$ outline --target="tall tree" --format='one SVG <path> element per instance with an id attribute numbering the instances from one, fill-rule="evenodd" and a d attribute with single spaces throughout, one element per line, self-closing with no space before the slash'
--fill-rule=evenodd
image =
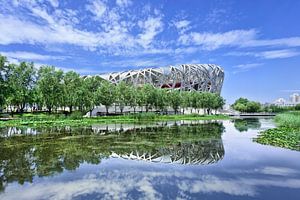
<path id="1" fill-rule="evenodd" d="M 115 88 L 116 86 L 106 81 L 102 82 L 101 86 L 97 89 L 96 94 L 96 101 L 99 105 L 100 104 L 104 105 L 106 109 L 106 113 L 108 114 L 109 107 L 114 103 L 115 103 L 116 97 L 116 90 Z"/>
<path id="2" fill-rule="evenodd" d="M 132 86 L 129 86 L 128 91 L 128 95 L 126 96 L 128 104 L 132 107 L 130 108 L 133 108 L 135 114 L 136 111 L 136 107 L 138 106 L 138 92 L 139 92 L 137 88 Z"/>
<path id="3" fill-rule="evenodd" d="M 84 103 L 85 109 L 90 112 L 90 116 L 92 115 L 92 111 L 97 103 L 97 93 L 98 87 L 99 89 L 101 85 L 104 80 L 97 76 L 91 76 L 93 77 L 88 77 L 84 78 L 84 89 L 85 93 L 84 96 L 81 96 L 82 100 Z"/>
<path id="4" fill-rule="evenodd" d="M 80 75 L 73 71 L 66 72 L 63 78 L 63 85 L 64 93 L 63 97 L 64 101 L 64 104 L 69 107 L 70 114 L 71 113 L 72 113 L 74 106 L 80 106 L 82 102 L 79 102 L 80 95 L 84 95 L 82 94 L 78 94 L 84 92 L 80 90 L 82 90 L 84 86 L 83 87 L 83 82 L 81 78 L 80 79 Z"/>
<path id="5" fill-rule="evenodd" d="M 53 108 L 53 107 L 58 106 L 60 105 L 63 93 L 63 71 L 61 70 L 56 70 L 55 67 L 51 66 L 44 66 L 39 69 L 38 74 L 38 80 L 37 82 L 39 91 L 43 100 L 44 105 L 46 106 L 49 112 L 51 112 Z"/>
<path id="6" fill-rule="evenodd" d="M 9 93 L 8 90 L 8 81 L 7 81 L 9 74 L 9 67 L 7 59 L 5 56 L 1 56 L 0 54 L 0 111 L 4 105 L 7 99 Z"/>
<path id="7" fill-rule="evenodd" d="M 166 108 L 168 104 L 167 101 L 168 103 L 168 95 L 167 90 L 163 89 L 156 89 L 156 109 L 157 107 L 160 111 L 165 112 Z"/>
<path id="8" fill-rule="evenodd" d="M 30 63 L 22 62 L 18 65 L 11 65 L 12 69 L 12 73 L 10 77 L 9 78 L 9 84 L 11 89 L 10 96 L 10 103 L 18 107 L 18 110 L 23 113 L 26 103 L 30 103 L 32 96 L 32 90 L 33 90 L 36 79 L 36 72 L 33 63 Z"/>
<path id="9" fill-rule="evenodd" d="M 130 98 L 128 98 L 129 92 L 129 87 L 126 83 L 122 81 L 123 82 L 118 83 L 118 85 L 116 87 L 116 102 L 119 106 L 121 113 L 123 113 L 123 110 L 125 106 L 126 104 L 127 106 L 128 102 L 127 100 Z"/>
<path id="10" fill-rule="evenodd" d="M 182 102 L 182 98 L 179 90 L 170 90 L 168 94 L 168 98 L 170 105 L 173 109 L 175 112 L 176 115 L 177 113 L 179 108 Z"/>
<path id="11" fill-rule="evenodd" d="M 155 106 L 156 100 L 156 93 L 155 89 L 156 90 L 153 86 L 149 84 L 145 84 L 141 89 L 142 94 L 143 92 L 144 100 L 144 104 L 146 108 L 146 112 L 148 112 L 150 108 L 153 108 L 151 107 Z"/>

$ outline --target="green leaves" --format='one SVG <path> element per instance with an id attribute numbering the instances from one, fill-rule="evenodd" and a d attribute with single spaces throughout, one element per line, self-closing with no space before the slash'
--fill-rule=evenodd
<path id="1" fill-rule="evenodd" d="M 271 129 L 261 132 L 261 136 L 260 134 L 256 141 L 263 144 L 268 144 L 281 147 L 300 151 L 300 112 L 286 112 L 288 113 L 278 114 L 275 118 L 275 122 L 280 126 L 277 128 Z"/>
<path id="2" fill-rule="evenodd" d="M 253 101 L 249 101 L 248 99 L 244 98 L 240 98 L 235 101 L 235 102 L 232 106 L 233 109 L 241 112 L 249 112 L 247 113 L 259 112 L 261 109 L 261 104 L 257 102 Z"/>
<path id="3" fill-rule="evenodd" d="M 300 128 L 280 127 L 278 128 L 271 129 L 261 132 L 261 133 L 258 138 L 255 139 L 258 143 L 272 145 L 290 149 L 300 151 Z"/>

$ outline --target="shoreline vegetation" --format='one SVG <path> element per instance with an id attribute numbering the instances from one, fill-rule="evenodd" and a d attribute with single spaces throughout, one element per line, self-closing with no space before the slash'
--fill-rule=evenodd
<path id="1" fill-rule="evenodd" d="M 288 149 L 300 151 L 300 111 L 295 111 L 293 112 L 288 112 L 280 114 L 277 115 L 274 119 L 277 126 L 276 128 L 266 130 L 261 132 L 260 135 L 256 138 L 254 140 L 259 143 L 263 144 L 276 146 L 286 148 Z"/>
<path id="2" fill-rule="evenodd" d="M 54 126 L 58 127 L 63 126 L 87 126 L 95 124 L 108 123 L 106 124 L 113 123 L 148 123 L 161 121 L 180 120 L 223 120 L 230 119 L 230 117 L 225 115 L 205 115 L 191 114 L 181 115 L 177 114 L 171 115 L 161 115 L 153 113 L 140 113 L 138 114 L 134 114 L 114 116 L 106 116 L 86 118 L 81 116 L 77 117 L 67 117 L 63 115 L 57 115 L 41 114 L 35 115 L 31 114 L 17 115 L 16 118 L 6 121 L 0 121 L 0 127 L 45 127 Z"/>

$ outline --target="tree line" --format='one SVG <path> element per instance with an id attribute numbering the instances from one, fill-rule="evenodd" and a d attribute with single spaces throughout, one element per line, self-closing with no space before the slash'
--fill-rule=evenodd
<path id="1" fill-rule="evenodd" d="M 283 106 L 271 104 L 269 105 L 263 105 L 258 102 L 252 101 L 246 98 L 239 98 L 230 106 L 235 110 L 236 110 L 240 112 L 250 113 L 259 112 L 272 112 L 277 113 L 291 111 L 299 111 L 300 109 L 300 104 L 298 104 L 294 106 Z"/>
<path id="2" fill-rule="evenodd" d="M 225 100 L 218 94 L 205 92 L 170 90 L 153 87 L 152 85 L 146 84 L 140 87 L 134 87 L 123 82 L 115 85 L 97 76 L 84 77 L 73 71 L 65 72 L 52 66 L 43 66 L 39 68 L 35 68 L 33 63 L 23 62 L 16 64 L 9 63 L 5 57 L 0 55 L 0 109 L 4 108 L 13 112 L 23 112 L 29 107 L 32 111 L 45 109 L 49 112 L 59 109 L 65 110 L 67 108 L 70 113 L 76 110 L 83 112 L 87 112 L 93 110 L 95 106 L 105 105 L 107 114 L 110 107 L 114 105 L 119 107 L 122 114 L 125 106 L 131 106 L 135 113 L 136 107 L 142 107 L 146 113 L 151 109 L 164 111 L 171 106 L 176 114 L 181 108 L 184 112 L 185 108 L 204 109 L 207 114 L 211 114 L 212 110 L 216 110 L 220 108 L 225 104 Z"/>

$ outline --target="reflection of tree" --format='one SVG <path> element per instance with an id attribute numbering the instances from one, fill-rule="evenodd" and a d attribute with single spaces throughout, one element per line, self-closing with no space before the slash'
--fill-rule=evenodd
<path id="1" fill-rule="evenodd" d="M 4 129 L 0 130 L 2 137 L 0 141 L 0 190 L 4 190 L 6 183 L 18 181 L 21 185 L 25 182 L 32 182 L 34 176 L 48 176 L 60 173 L 64 170 L 74 170 L 79 167 L 81 163 L 85 162 L 93 164 L 99 164 L 103 158 L 115 155 L 122 157 L 133 154 L 156 155 L 157 163 L 162 156 L 168 156 L 172 162 L 183 164 L 189 163 L 194 164 L 207 164 L 215 162 L 223 158 L 224 152 L 221 135 L 224 130 L 223 124 L 218 123 L 210 123 L 210 124 L 171 126 L 147 127 L 127 130 L 122 132 L 112 132 L 105 135 L 94 133 L 91 128 L 75 128 L 51 129 L 43 130 L 44 133 L 33 135 L 31 134 L 14 136 L 10 132 L 9 136 L 5 134 Z"/>
<path id="2" fill-rule="evenodd" d="M 261 127 L 261 123 L 258 118 L 246 118 L 242 119 L 235 119 L 234 122 L 234 126 L 238 131 L 243 132 L 248 131 L 248 129 L 259 129 Z"/>

